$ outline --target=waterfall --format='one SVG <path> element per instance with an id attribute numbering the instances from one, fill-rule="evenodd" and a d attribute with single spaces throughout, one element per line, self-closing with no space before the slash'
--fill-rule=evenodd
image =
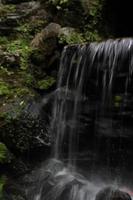
<path id="1" fill-rule="evenodd" d="M 94 173 L 99 170 L 97 169 L 106 165 L 107 171 L 107 175 L 110 179 L 110 175 L 112 168 L 116 177 L 113 178 L 112 182 L 114 186 L 119 187 L 119 179 L 122 175 L 121 172 L 125 166 L 125 161 L 126 153 L 124 156 L 125 146 L 123 150 L 123 141 L 130 141 L 130 135 L 132 131 L 132 122 L 130 123 L 127 119 L 128 117 L 132 119 L 132 115 L 129 110 L 128 105 L 131 102 L 133 78 L 133 40 L 129 38 L 125 39 L 109 40 L 104 42 L 79 45 L 66 46 L 63 51 L 61 59 L 58 77 L 58 81 L 54 104 L 53 105 L 53 119 L 51 123 L 51 131 L 54 136 L 54 143 L 52 151 L 52 159 L 43 165 L 41 169 L 33 173 L 38 185 L 38 188 L 35 184 L 27 193 L 28 195 L 28 199 L 37 200 L 66 200 L 83 200 L 94 199 L 96 194 L 101 188 L 109 183 L 100 182 L 100 185 L 95 183 L 98 181 L 92 181 L 92 178 L 86 178 L 79 173 L 78 160 L 80 160 L 82 166 L 82 159 L 79 159 L 79 155 L 87 149 L 94 153 L 90 158 L 87 177 L 91 177 L 93 171 L 93 179 L 95 177 Z M 117 167 L 111 168 L 113 164 L 117 161 Z M 101 176 L 104 176 L 104 167 L 103 170 Z M 128 122 L 130 124 L 129 129 L 127 126 Z"/>
<path id="2" fill-rule="evenodd" d="M 76 154 L 78 151 L 78 146 L 79 140 L 78 129 L 80 122 L 78 118 L 82 110 L 83 104 L 91 99 L 91 96 L 94 92 L 95 100 L 95 121 L 94 123 L 95 129 L 99 126 L 99 122 L 109 119 L 110 123 L 110 131 L 114 131 L 116 132 L 113 128 L 113 111 L 115 108 L 115 98 L 119 100 L 121 105 L 118 105 L 120 112 L 124 107 L 124 102 L 130 93 L 128 91 L 132 83 L 133 61 L 132 53 L 133 53 L 133 39 L 119 39 L 117 40 L 107 40 L 106 42 L 98 43 L 92 43 L 88 45 L 83 45 L 71 46 L 65 47 L 62 56 L 58 78 L 57 93 L 54 105 L 52 127 L 52 131 L 55 135 L 55 145 L 53 150 L 55 158 L 62 159 L 64 151 L 67 155 L 68 163 L 72 163 L 76 161 Z M 120 80 L 122 85 L 122 91 L 120 91 Z M 89 88 L 94 91 L 90 94 Z M 90 106 L 88 102 L 88 108 Z M 89 135 L 89 129 L 88 132 Z"/>

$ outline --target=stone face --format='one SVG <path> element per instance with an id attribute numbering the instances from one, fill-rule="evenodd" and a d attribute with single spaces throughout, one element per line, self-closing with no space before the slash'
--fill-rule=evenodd
<path id="1" fill-rule="evenodd" d="M 43 48 L 49 55 L 49 52 L 53 50 L 53 49 L 56 45 L 56 39 L 60 31 L 61 27 L 59 24 L 53 23 L 51 23 L 43 29 L 40 33 L 38 33 L 32 41 L 31 44 L 32 47 L 40 49 L 41 47 L 41 49 Z"/>

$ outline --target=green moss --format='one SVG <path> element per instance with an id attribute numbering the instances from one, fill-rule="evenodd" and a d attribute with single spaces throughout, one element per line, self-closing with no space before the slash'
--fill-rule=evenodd
<path id="1" fill-rule="evenodd" d="M 70 34 L 60 34 L 59 38 L 59 42 L 62 43 L 67 44 L 71 44 L 84 43 L 85 41 L 85 39 L 84 39 L 82 34 L 75 31 L 73 32 L 68 33 Z"/>
<path id="2" fill-rule="evenodd" d="M 103 26 L 102 12 L 104 4 L 104 0 L 90 0 L 89 5 L 89 7 L 87 15 L 88 17 L 86 18 L 90 21 L 89 22 L 88 24 L 87 21 L 84 27 L 84 34 L 86 41 L 90 41 L 91 42 L 95 41 L 99 41 L 103 39 L 102 37 L 104 33 L 103 34 L 104 30 L 103 31 L 104 24 Z"/>
<path id="3" fill-rule="evenodd" d="M 9 40 L 5 37 L 0 37 L 0 44 L 1 44 L 3 49 L 5 50 L 3 51 L 13 54 L 18 54 L 20 57 L 20 66 L 22 70 L 26 70 L 27 69 L 29 64 L 28 60 L 29 56 L 32 51 L 32 48 L 30 46 L 30 42 L 29 38 L 25 39 L 26 38 L 21 38 L 13 40 Z"/>
<path id="4" fill-rule="evenodd" d="M 23 74 L 24 78 L 23 76 L 25 84 L 28 86 L 32 86 L 32 85 L 34 82 L 34 78 L 32 74 L 29 74 L 25 73 L 27 74 Z"/>
<path id="5" fill-rule="evenodd" d="M 122 102 L 122 96 L 118 95 L 117 94 L 114 98 L 114 106 L 115 108 L 119 108 L 121 106 Z"/>
<path id="6" fill-rule="evenodd" d="M 115 101 L 120 102 L 122 101 L 122 97 L 118 95 L 116 96 L 115 97 Z"/>
<path id="7" fill-rule="evenodd" d="M 14 94 L 16 94 L 18 98 L 19 97 L 24 97 L 25 95 L 34 96 L 32 92 L 26 87 L 21 87 L 23 88 L 19 87 L 14 89 Z"/>
<path id="8" fill-rule="evenodd" d="M 6 146 L 4 146 L 6 145 L 0 142 L 0 163 L 2 163 L 7 162 L 7 158 L 9 153 L 8 154 L 8 150 Z"/>
<path id="9" fill-rule="evenodd" d="M 6 68 L 2 66 L 0 66 L 0 73 L 1 77 L 3 77 L 7 76 L 5 77 L 13 75 L 14 73 L 14 72 L 10 70 L 10 71 Z"/>
<path id="10" fill-rule="evenodd" d="M 0 36 L 0 45 L 3 45 L 8 43 L 9 42 L 8 38 L 4 36 Z"/>
<path id="11" fill-rule="evenodd" d="M 32 39 L 34 35 L 41 31 L 46 25 L 47 23 L 47 21 L 45 20 L 36 19 L 31 21 L 29 22 L 31 23 L 27 22 L 20 24 L 20 25 L 17 29 L 17 30 L 22 36 L 26 38 L 27 37 Z"/>
<path id="12" fill-rule="evenodd" d="M 102 40 L 102 38 L 98 32 L 97 30 L 91 30 L 91 28 L 89 29 L 90 28 L 86 29 L 83 35 L 84 37 L 85 42 L 89 42 L 100 41 Z"/>
<path id="13" fill-rule="evenodd" d="M 2 18 L 11 13 L 14 13 L 16 10 L 16 6 L 14 5 L 4 5 L 0 3 L 0 17 Z"/>
<path id="14" fill-rule="evenodd" d="M 37 86 L 39 89 L 43 89 L 46 90 L 50 88 L 56 81 L 53 77 L 47 77 L 47 79 L 46 80 L 42 80 L 38 81 Z"/>
<path id="15" fill-rule="evenodd" d="M 0 96 L 3 96 L 11 94 L 10 93 L 10 89 L 9 85 L 5 82 L 4 81 L 0 81 Z"/>
<path id="16" fill-rule="evenodd" d="M 24 39 L 21 38 L 13 41 L 12 41 L 6 45 L 6 48 L 7 52 L 12 53 L 18 53 L 20 56 L 20 66 L 22 70 L 26 70 L 27 69 L 29 64 L 28 60 L 29 56 L 32 51 L 32 50 L 29 44 L 29 41 L 28 41 Z"/>

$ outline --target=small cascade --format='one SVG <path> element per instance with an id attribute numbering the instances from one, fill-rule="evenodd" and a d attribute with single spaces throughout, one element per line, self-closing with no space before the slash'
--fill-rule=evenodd
<path id="1" fill-rule="evenodd" d="M 92 134 L 98 134 L 98 129 L 103 125 L 104 127 L 104 122 L 108 121 L 109 130 L 107 134 L 116 135 L 122 135 L 122 125 L 119 131 L 115 130 L 113 126 L 113 118 L 120 113 L 124 112 L 124 105 L 132 89 L 132 83 L 133 61 L 132 53 L 133 53 L 133 39 L 121 39 L 117 40 L 107 40 L 106 42 L 98 43 L 93 43 L 86 45 L 69 46 L 65 48 L 63 52 L 60 66 L 58 83 L 57 88 L 57 94 L 55 98 L 54 108 L 53 112 L 52 131 L 56 138 L 55 143 L 54 150 L 53 148 L 55 158 L 60 159 L 64 157 L 63 153 L 67 153 L 67 158 L 69 163 L 73 163 L 77 159 L 75 156 L 78 151 L 79 145 L 79 139 L 78 128 L 80 125 L 80 121 L 79 117 L 83 111 L 83 107 L 84 103 L 88 101 L 88 109 L 92 109 L 91 108 L 92 101 L 94 101 L 94 125 L 95 133 L 89 133 L 90 130 L 87 131 L 89 135 Z M 126 133 L 123 134 L 126 138 Z"/>
<path id="2" fill-rule="evenodd" d="M 127 188 L 128 186 L 123 185 L 123 173 L 129 163 L 132 165 L 128 168 L 132 169 L 133 163 L 129 162 L 126 166 L 126 157 L 128 157 L 127 145 L 132 146 L 132 137 L 131 137 L 133 128 L 132 123 L 133 98 L 132 100 L 133 89 L 133 39 L 126 39 L 109 40 L 99 43 L 93 43 L 82 45 L 74 45 L 65 47 L 62 55 L 58 77 L 57 89 L 53 106 L 53 118 L 50 130 L 54 136 L 55 140 L 52 153 L 52 159 L 48 161 L 48 165 L 44 164 L 40 171 L 37 171 L 34 177 L 38 186 L 34 185 L 27 193 L 28 199 L 37 200 L 82 200 L 95 199 L 96 194 L 100 189 L 106 185 L 112 185 L 116 188 Z M 84 173 L 83 160 L 86 151 L 91 152 L 87 162 L 85 159 L 85 165 L 88 161 L 87 170 Z M 102 179 L 106 172 L 106 181 Z M 81 175 L 82 171 L 87 178 Z M 132 151 L 129 156 L 133 156 Z M 127 199 L 131 199 L 128 195 Z M 100 178 L 97 178 L 97 173 Z"/>

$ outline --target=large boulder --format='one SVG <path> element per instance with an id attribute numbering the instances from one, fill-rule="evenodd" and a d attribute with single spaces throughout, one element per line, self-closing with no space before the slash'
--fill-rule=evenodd
<path id="1" fill-rule="evenodd" d="M 51 23 L 43 29 L 40 33 L 38 33 L 32 41 L 31 44 L 32 47 L 40 49 L 44 49 L 45 51 L 45 53 L 50 54 L 51 54 L 51 50 L 52 52 L 53 50 L 56 46 L 56 39 L 60 31 L 61 27 L 59 24 L 53 23 Z"/>

